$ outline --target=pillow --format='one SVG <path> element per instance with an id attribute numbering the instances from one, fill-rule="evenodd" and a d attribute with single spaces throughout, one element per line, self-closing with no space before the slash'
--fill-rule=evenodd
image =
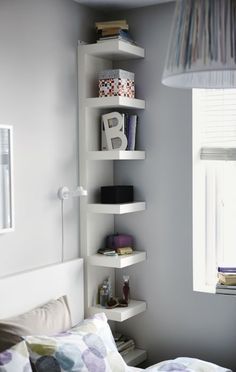
<path id="1" fill-rule="evenodd" d="M 0 372 L 32 372 L 31 365 L 30 367 L 29 354 L 26 345 L 24 341 L 23 341 L 9 349 L 1 353 L 0 354 Z"/>
<path id="2" fill-rule="evenodd" d="M 45 304 L 30 311 L 16 317 L 0 320 L 0 352 L 9 348 L 22 340 L 22 336 L 37 334 L 40 335 L 52 335 L 66 330 L 71 327 L 71 318 L 66 296 L 63 296 L 56 300 L 52 300 Z"/>
<path id="3" fill-rule="evenodd" d="M 77 326 L 66 332 L 57 335 L 53 337 L 43 336 L 29 336 L 25 337 L 31 360 L 35 365 L 37 372 L 46 372 L 50 371 L 61 372 L 67 371 L 74 372 L 80 371 L 87 372 L 124 372 L 128 370 L 124 360 L 118 352 L 109 326 L 105 314 L 96 314 L 93 318 L 85 320 Z"/>

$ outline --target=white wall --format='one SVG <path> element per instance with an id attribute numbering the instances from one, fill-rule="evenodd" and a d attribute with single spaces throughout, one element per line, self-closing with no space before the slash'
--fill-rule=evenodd
<path id="1" fill-rule="evenodd" d="M 121 324 L 120 329 L 134 337 L 140 346 L 146 348 L 151 362 L 182 356 L 198 357 L 236 369 L 235 345 L 236 337 L 236 303 L 234 298 L 192 292 L 192 208 L 191 201 L 192 193 L 191 144 L 192 140 L 191 121 L 191 91 L 172 89 L 162 86 L 161 80 L 174 4 L 168 4 L 130 11 L 123 14 L 114 15 L 116 19 L 124 17 L 128 20 L 133 37 L 146 49 L 146 57 L 144 61 L 137 61 L 132 67 L 136 74 L 137 88 L 137 98 L 146 98 L 147 108 L 140 116 L 139 131 L 140 149 L 147 149 L 147 160 L 138 162 L 116 162 L 116 184 L 135 184 L 137 199 L 147 200 L 147 212 L 117 217 L 116 231 L 133 233 L 137 241 L 137 248 L 146 249 L 148 257 L 147 262 L 123 270 L 123 273 L 129 273 L 132 298 L 146 299 L 148 308 L 146 312 Z M 123 63 L 123 67 L 129 69 L 129 63 Z"/>
<path id="2" fill-rule="evenodd" d="M 78 175 L 77 142 L 77 39 L 91 41 L 95 17 L 93 11 L 70 0 L 1 0 L 0 5 L 0 123 L 13 125 L 14 131 L 14 185 L 15 207 L 15 231 L 8 234 L 0 235 L 0 276 L 56 262 L 61 259 L 61 234 L 60 203 L 56 196 L 58 186 L 65 185 L 74 188 L 77 184 Z M 67 260 L 78 256 L 78 211 L 76 202 L 65 201 L 65 255 Z"/>

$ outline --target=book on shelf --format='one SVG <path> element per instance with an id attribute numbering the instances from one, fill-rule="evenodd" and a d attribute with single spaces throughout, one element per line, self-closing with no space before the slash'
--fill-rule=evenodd
<path id="1" fill-rule="evenodd" d="M 114 333 L 113 334 L 114 338 L 118 352 L 123 356 L 127 354 L 131 351 L 135 349 L 135 344 L 134 340 L 129 337 L 126 336 L 116 332 Z"/>
<path id="2" fill-rule="evenodd" d="M 99 32 L 97 33 L 97 37 L 98 41 L 114 39 L 119 39 L 133 43 L 135 43 L 128 31 L 119 29 L 116 33 L 113 33 L 112 31 L 104 33 L 105 32 Z"/>
<path id="3" fill-rule="evenodd" d="M 138 119 L 137 115 L 128 115 L 127 120 L 126 127 L 127 125 L 127 139 L 128 141 L 127 150 L 133 151 L 135 150 L 136 136 L 137 121 Z"/>
<path id="4" fill-rule="evenodd" d="M 114 38 L 119 36 L 123 38 L 128 40 L 133 41 L 133 40 L 129 32 L 126 30 L 111 28 L 113 29 L 109 29 L 101 30 L 97 31 L 97 37 L 100 38 Z"/>
<path id="5" fill-rule="evenodd" d="M 106 248 L 102 248 L 97 251 L 97 253 L 107 256 L 120 256 L 129 255 L 133 253 L 133 249 L 130 247 L 119 247 L 121 248 L 114 249 Z"/>
<path id="6" fill-rule="evenodd" d="M 97 33 L 97 42 L 100 43 L 109 40 L 121 40 L 136 45 L 136 43 L 131 36 L 129 32 L 129 27 L 126 21 L 127 20 L 120 20 L 116 21 L 100 22 L 95 23 L 95 25 Z"/>
<path id="7" fill-rule="evenodd" d="M 100 249 L 99 248 L 98 253 L 106 256 L 118 256 L 117 252 L 115 252 L 117 251 L 112 249 L 106 248 L 102 249 Z"/>
<path id="8" fill-rule="evenodd" d="M 123 41 L 132 45 L 137 45 L 136 41 L 130 40 L 121 36 L 111 36 L 109 37 L 105 37 L 98 39 L 97 38 L 97 43 L 101 43 L 112 40 L 116 40 Z"/>
<path id="9" fill-rule="evenodd" d="M 135 348 L 135 344 L 134 344 L 130 346 L 126 349 L 120 352 L 120 354 L 122 357 L 126 355 L 130 352 L 134 350 Z"/>
<path id="10" fill-rule="evenodd" d="M 127 341 L 122 343 L 121 344 L 117 346 L 117 349 L 120 353 L 124 351 L 133 346 L 135 346 L 134 340 L 131 339 Z"/>
<path id="11" fill-rule="evenodd" d="M 103 29 L 97 31 L 97 34 L 104 37 L 108 36 L 117 35 L 127 34 L 128 32 L 128 30 L 123 29 L 119 27 L 112 27 Z"/>
<path id="12" fill-rule="evenodd" d="M 97 22 L 96 21 L 95 26 L 97 30 L 101 30 L 113 28 L 119 28 L 128 30 L 129 28 L 129 26 L 126 20 L 112 20 L 114 21 L 109 21 Z"/>

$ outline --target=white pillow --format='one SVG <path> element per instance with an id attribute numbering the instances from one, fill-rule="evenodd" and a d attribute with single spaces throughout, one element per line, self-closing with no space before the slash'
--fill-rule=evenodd
<path id="1" fill-rule="evenodd" d="M 93 318 L 85 320 L 75 327 L 67 331 L 53 337 L 43 336 L 28 336 L 25 338 L 30 355 L 31 360 L 35 365 L 37 371 L 44 372 L 48 372 L 48 367 L 43 367 L 52 364 L 56 371 L 85 372 L 127 372 L 128 368 L 120 354 L 118 352 L 109 326 L 105 314 L 96 314 Z"/>

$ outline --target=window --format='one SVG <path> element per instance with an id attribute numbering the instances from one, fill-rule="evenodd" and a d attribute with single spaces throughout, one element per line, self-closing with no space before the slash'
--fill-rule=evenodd
<path id="1" fill-rule="evenodd" d="M 209 292 L 215 292 L 215 286 L 217 279 L 217 266 L 236 266 L 236 89 L 216 90 L 209 89 L 203 90 L 195 90 L 193 92 L 193 282 L 194 290 Z"/>

